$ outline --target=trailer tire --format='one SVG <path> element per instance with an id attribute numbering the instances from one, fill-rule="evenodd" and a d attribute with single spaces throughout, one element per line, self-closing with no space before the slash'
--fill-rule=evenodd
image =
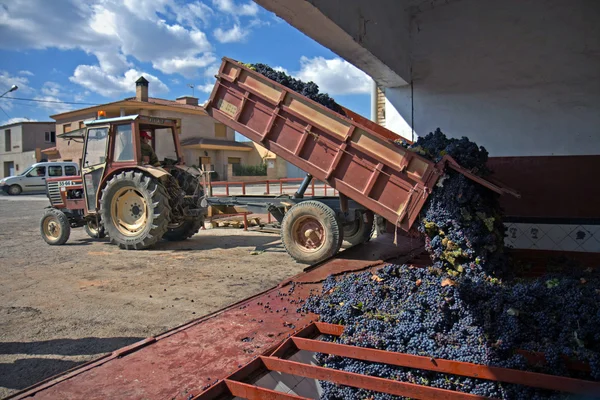
<path id="1" fill-rule="evenodd" d="M 182 241 L 192 237 L 199 231 L 204 222 L 204 218 L 195 218 L 197 219 L 183 221 L 182 223 L 176 226 L 170 224 L 167 232 L 163 236 L 163 238 L 169 241 Z"/>
<path id="2" fill-rule="evenodd" d="M 340 249 L 343 238 L 341 226 L 335 211 L 325 204 L 318 201 L 309 200 L 293 205 L 285 214 L 282 222 L 281 233 L 281 239 L 286 250 L 297 262 L 311 264 L 317 263 L 335 255 Z"/>
<path id="3" fill-rule="evenodd" d="M 45 210 L 40 222 L 40 230 L 43 240 L 50 245 L 62 245 L 68 241 L 71 229 L 70 223 L 68 218 L 61 210 L 50 208 Z"/>
<path id="4" fill-rule="evenodd" d="M 170 210 L 169 199 L 165 188 L 158 179 L 148 176 L 136 171 L 126 171 L 114 175 L 107 183 L 102 191 L 100 206 L 101 221 L 112 243 L 117 244 L 120 248 L 140 250 L 153 246 L 160 241 L 167 230 L 170 218 Z"/>
<path id="5" fill-rule="evenodd" d="M 352 246 L 367 242 L 369 241 L 372 236 L 374 229 L 374 217 L 372 212 L 367 210 L 363 212 L 359 212 L 356 219 L 353 221 L 352 225 L 345 225 L 343 231 L 343 240 Z"/>
<path id="6" fill-rule="evenodd" d="M 97 225 L 96 222 L 92 220 L 88 220 L 86 224 L 85 223 L 84 228 L 87 234 L 92 238 L 97 239 L 101 239 L 106 237 L 106 232 L 104 227 L 102 223 L 100 221 Z"/>

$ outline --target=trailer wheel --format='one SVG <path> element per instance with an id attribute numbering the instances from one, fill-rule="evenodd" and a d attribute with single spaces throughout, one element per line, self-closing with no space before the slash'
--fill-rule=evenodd
<path id="1" fill-rule="evenodd" d="M 144 249 L 154 245 L 161 239 L 167 230 L 170 217 L 170 209 L 167 191 L 158 179 L 145 175 L 140 172 L 128 171 L 117 174 L 110 179 L 102 191 L 102 196 L 100 202 L 100 212 L 103 225 L 112 243 L 117 244 L 123 249 Z"/>
<path id="2" fill-rule="evenodd" d="M 84 228 L 86 232 L 91 238 L 100 239 L 106 237 L 106 232 L 104 227 L 102 223 L 96 224 L 96 223 L 95 219 L 92 219 L 87 221 L 87 222 L 84 226 Z"/>
<path id="3" fill-rule="evenodd" d="M 170 241 L 180 241 L 185 240 L 191 237 L 197 233 L 200 229 L 204 222 L 204 218 L 197 218 L 192 220 L 185 220 L 178 224 L 169 224 L 167 232 L 164 234 L 163 238 Z"/>
<path id="4" fill-rule="evenodd" d="M 372 211 L 367 211 L 363 212 L 359 212 L 352 224 L 345 225 L 343 231 L 343 240 L 350 244 L 352 246 L 360 244 L 369 241 L 373 233 L 374 223 L 374 217 Z"/>
<path id="5" fill-rule="evenodd" d="M 71 228 L 68 218 L 61 210 L 50 208 L 45 210 L 40 223 L 40 229 L 42 237 L 47 244 L 51 245 L 63 245 L 69 239 Z"/>
<path id="6" fill-rule="evenodd" d="M 286 212 L 282 222 L 281 233 L 281 238 L 285 248 L 292 258 L 301 263 L 313 264 L 324 260 L 336 254 L 341 246 L 343 237 L 340 223 L 334 210 L 319 201 L 303 201 L 295 205 Z"/>

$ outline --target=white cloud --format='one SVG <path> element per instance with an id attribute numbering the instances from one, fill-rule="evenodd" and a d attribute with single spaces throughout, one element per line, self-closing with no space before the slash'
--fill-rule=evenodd
<path id="1" fill-rule="evenodd" d="M 26 70 L 22 70 L 18 73 L 19 75 L 34 76 L 34 75 L 35 74 L 30 71 Z"/>
<path id="2" fill-rule="evenodd" d="M 23 122 L 37 122 L 37 120 L 36 119 L 32 119 L 21 117 L 14 117 L 7 120 L 0 122 L 0 126 L 2 126 L 16 123 Z"/>
<path id="3" fill-rule="evenodd" d="M 226 43 L 239 42 L 245 39 L 249 32 L 249 31 L 243 29 L 236 23 L 232 28 L 228 30 L 224 30 L 220 27 L 216 29 L 213 33 L 215 37 L 218 41 L 222 43 Z"/>
<path id="4" fill-rule="evenodd" d="M 176 4 L 171 6 L 174 12 L 176 21 L 180 24 L 192 27 L 198 29 L 198 25 L 208 27 L 212 18 L 214 17 L 214 11 L 205 4 L 198 1 L 194 3 L 190 3 L 180 6 Z"/>
<path id="5" fill-rule="evenodd" d="M 232 0 L 213 0 L 213 5 L 220 11 L 224 13 L 240 16 L 255 16 L 259 12 L 259 8 L 257 4 L 252 1 L 245 3 L 241 4 L 237 4 Z"/>
<path id="6" fill-rule="evenodd" d="M 216 58 L 211 52 L 198 57 L 175 58 L 168 60 L 162 60 L 156 64 L 155 68 L 164 71 L 175 70 L 185 77 L 190 78 L 198 75 L 198 71 L 202 68 L 214 62 Z"/>
<path id="7" fill-rule="evenodd" d="M 85 2 L 77 0 L 64 0 L 49 7 L 46 0 L 12 0 L 0 6 L 0 48 L 14 50 L 57 48 L 61 50 L 81 50 L 96 57 L 101 71 L 118 79 L 127 71 L 135 68 L 135 61 L 149 63 L 156 69 L 166 74 L 181 73 L 189 76 L 194 62 L 197 66 L 213 49 L 206 36 L 194 22 L 211 13 L 209 8 L 198 1 L 182 5 L 174 0 L 89 0 Z M 162 16 L 174 13 L 174 22 L 166 22 Z M 175 58 L 187 62 L 172 62 Z"/>
<path id="8" fill-rule="evenodd" d="M 213 89 L 214 85 L 214 83 L 205 83 L 207 84 L 197 86 L 196 88 L 202 92 L 207 93 L 211 93 Z"/>
<path id="9" fill-rule="evenodd" d="M 132 69 L 127 71 L 122 75 L 116 76 L 107 73 L 97 66 L 83 65 L 79 65 L 75 70 L 72 77 L 68 78 L 73 82 L 78 84 L 93 92 L 95 92 L 107 97 L 115 97 L 124 93 L 135 92 L 135 81 L 142 75 L 150 82 L 149 87 L 149 92 L 150 96 L 154 96 L 166 93 L 170 90 L 159 78 L 151 74 Z"/>
<path id="10" fill-rule="evenodd" d="M 64 104 L 59 102 L 61 101 L 58 97 L 45 95 L 47 96 L 37 96 L 33 99 L 39 100 L 39 107 L 47 110 L 51 114 L 57 114 L 69 111 L 75 108 L 70 104 Z"/>
<path id="11" fill-rule="evenodd" d="M 287 74 L 289 74 L 288 70 L 281 66 L 276 66 L 272 68 L 276 71 L 283 72 Z"/>
<path id="12" fill-rule="evenodd" d="M 13 75 L 6 71 L 0 69 L 0 94 L 11 88 L 13 84 L 18 86 L 18 92 L 32 92 L 32 89 L 29 85 L 29 81 L 27 77 L 21 76 L 17 76 Z M 14 94 L 9 94 L 7 95 L 11 96 Z"/>
<path id="13" fill-rule="evenodd" d="M 307 82 L 312 81 L 318 85 L 321 92 L 327 93 L 333 96 L 337 95 L 360 94 L 365 94 L 370 92 L 371 84 L 371 78 L 362 71 L 346 61 L 340 58 L 326 59 L 323 57 L 318 57 L 310 58 L 302 56 L 300 60 L 301 67 L 300 71 L 294 74 L 295 77 Z"/>
<path id="14" fill-rule="evenodd" d="M 204 75 L 206 77 L 213 78 L 217 75 L 221 64 L 220 62 L 216 62 L 205 68 Z"/>
<path id="15" fill-rule="evenodd" d="M 41 89 L 42 94 L 46 95 L 47 96 L 60 96 L 62 87 L 57 83 L 49 81 L 45 82 Z"/>

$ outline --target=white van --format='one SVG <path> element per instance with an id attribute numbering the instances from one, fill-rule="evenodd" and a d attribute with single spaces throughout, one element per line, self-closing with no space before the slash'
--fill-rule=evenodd
<path id="1" fill-rule="evenodd" d="M 0 189 L 6 193 L 12 195 L 17 195 L 23 193 L 30 193 L 37 192 L 42 193 L 46 191 L 46 179 L 51 178 L 65 176 L 79 176 L 79 167 L 77 163 L 71 162 L 40 162 L 32 165 L 19 175 L 7 177 L 0 180 Z"/>

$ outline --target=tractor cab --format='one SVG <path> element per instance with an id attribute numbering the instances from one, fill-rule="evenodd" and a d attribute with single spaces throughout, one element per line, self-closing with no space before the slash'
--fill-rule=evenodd
<path id="1" fill-rule="evenodd" d="M 97 213 L 99 204 L 98 193 L 99 188 L 109 176 L 122 169 L 134 168 L 146 171 L 152 175 L 159 177 L 167 173 L 170 168 L 177 165 L 184 165 L 183 156 L 176 131 L 176 120 L 138 115 L 121 117 L 111 118 L 100 118 L 86 123 L 87 131 L 85 135 L 84 151 L 81 168 L 84 185 L 84 193 L 86 200 L 86 213 L 91 214 Z M 148 149 L 156 154 L 157 163 L 151 165 Z"/>
<path id="2" fill-rule="evenodd" d="M 202 225 L 208 208 L 203 182 L 207 176 L 201 171 L 185 166 L 174 119 L 137 115 L 109 118 L 101 111 L 98 119 L 86 122 L 86 129 L 81 166 L 81 179 L 48 179 L 47 190 L 51 204 L 41 221 L 41 234 L 48 244 L 63 244 L 67 240 L 71 227 L 85 226 L 89 235 L 98 238 L 108 235 L 111 241 L 126 249 L 142 249 L 154 245 L 162 238 L 170 240 L 183 240 L 195 234 Z"/>

